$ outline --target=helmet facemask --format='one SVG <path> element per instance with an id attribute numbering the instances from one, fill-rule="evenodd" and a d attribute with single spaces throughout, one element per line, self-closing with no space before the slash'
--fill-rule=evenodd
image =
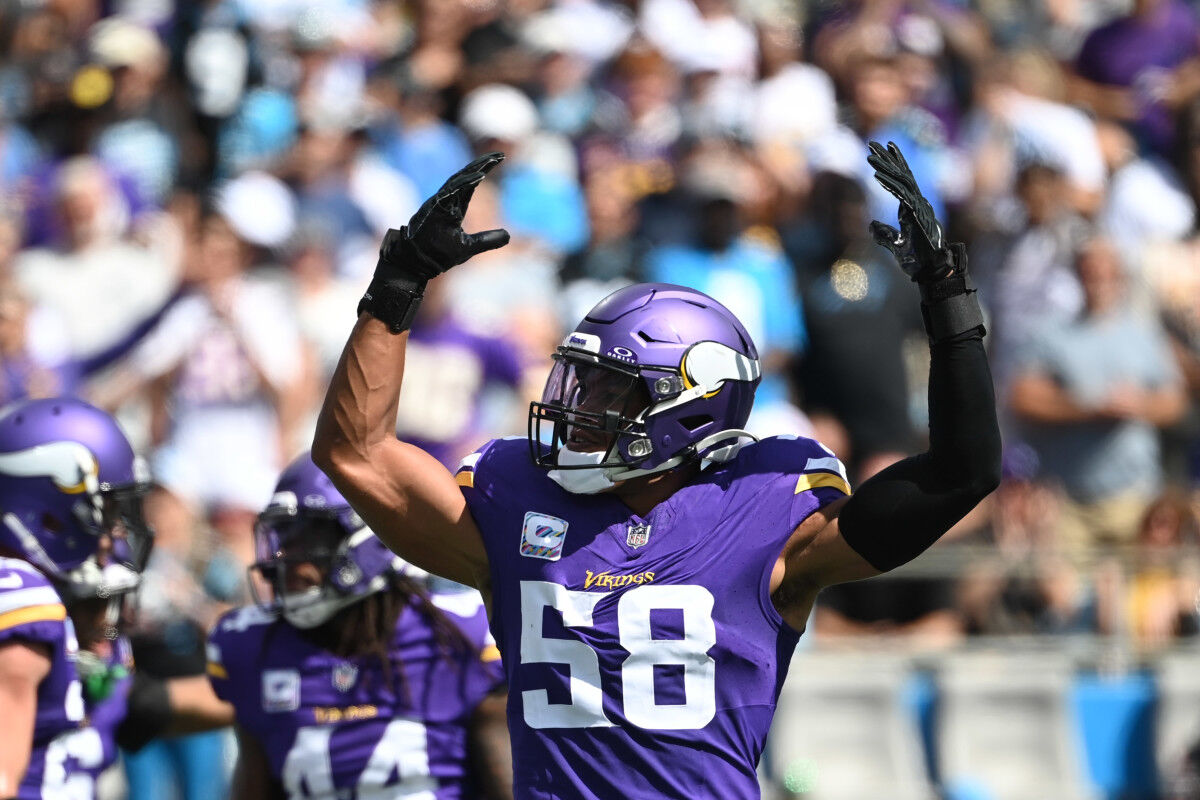
<path id="1" fill-rule="evenodd" d="M 301 514 L 295 509 L 275 506 L 260 515 L 254 532 L 259 559 L 249 567 L 251 592 L 256 603 L 267 611 L 279 614 L 296 628 L 309 629 L 323 624 L 343 609 L 386 587 L 392 566 L 385 555 L 372 553 L 372 561 L 381 562 L 378 574 L 367 576 L 359 562 L 357 549 L 377 544 L 373 533 L 359 523 L 352 531 L 347 531 L 345 516 L 357 517 L 351 511 L 330 509 L 323 511 L 307 509 Z M 270 595 L 263 594 L 263 585 L 270 588 Z"/>
<path id="2" fill-rule="evenodd" d="M 529 421 L 531 441 L 549 443 L 550 451 L 535 450 L 535 460 L 538 465 L 553 470 L 576 470 L 612 467 L 621 470 L 631 469 L 650 454 L 653 448 L 646 434 L 644 418 L 651 401 L 639 367 L 614 362 L 567 348 L 559 348 L 541 400 L 531 404 Z"/>

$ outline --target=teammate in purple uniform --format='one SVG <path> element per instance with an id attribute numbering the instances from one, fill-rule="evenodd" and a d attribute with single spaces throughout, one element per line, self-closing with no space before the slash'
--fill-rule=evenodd
<path id="1" fill-rule="evenodd" d="M 77 667 L 79 644 L 72 618 L 88 621 L 83 634 L 101 662 L 124 657 L 111 636 L 120 594 L 135 586 L 152 542 L 140 508 L 147 485 L 128 442 L 110 415 L 75 399 L 44 399 L 13 404 L 0 417 L 0 704 L 4 709 L 5 736 L 0 736 L 0 797 L 91 800 L 95 775 L 116 758 L 115 725 L 89 726 L 88 715 L 100 708 L 87 702 Z"/>
<path id="2" fill-rule="evenodd" d="M 900 200 L 900 230 L 875 222 L 871 232 L 918 285 L 931 349 L 929 450 L 880 472 L 851 494 L 839 460 L 815 441 L 784 436 L 753 443 L 743 429 L 761 372 L 755 348 L 738 319 L 713 299 L 688 288 L 653 283 L 619 290 L 597 305 L 558 348 L 542 402 L 531 405 L 529 439 L 493 440 L 467 460 L 455 478 L 424 452 L 391 436 L 409 326 L 427 281 L 473 255 L 507 243 L 502 229 L 467 235 L 460 226 L 473 189 L 504 156 L 489 153 L 453 176 L 404 228 L 388 232 L 356 325 L 328 391 L 314 443 L 314 456 L 376 533 L 399 555 L 428 571 L 478 586 L 490 602 L 490 620 L 508 675 L 516 796 L 524 798 L 746 798 L 759 796 L 755 770 L 791 655 L 821 587 L 880 574 L 917 556 L 997 485 L 1000 447 L 980 309 L 967 276 L 964 247 L 944 242 L 942 231 L 898 149 L 872 143 L 869 159 L 880 182 Z"/>
<path id="3" fill-rule="evenodd" d="M 306 453 L 284 470 L 268 507 L 260 516 L 255 532 L 260 559 L 251 569 L 271 589 L 271 597 L 223 616 L 210 635 L 208 674 L 218 697 L 234 706 L 241 750 L 232 793 L 236 800 L 268 798 L 404 798 L 432 800 L 481 797 L 509 797 L 511 778 L 499 655 L 490 638 L 481 601 L 475 592 L 429 596 L 364 524 Z"/>

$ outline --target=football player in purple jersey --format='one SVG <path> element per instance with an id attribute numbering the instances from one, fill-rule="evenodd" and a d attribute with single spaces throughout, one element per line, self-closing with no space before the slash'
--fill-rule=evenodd
<path id="1" fill-rule="evenodd" d="M 240 753 L 232 793 L 235 800 L 270 798 L 424 798 L 431 800 L 510 797 L 511 775 L 499 653 L 491 640 L 481 599 L 476 591 L 429 595 L 411 569 L 386 549 L 306 453 L 284 470 L 268 508 L 258 518 L 255 535 L 259 559 L 251 568 L 251 583 L 259 587 L 258 603 L 226 614 L 214 627 L 208 643 L 208 675 L 217 696 L 234 707 Z"/>
<path id="2" fill-rule="evenodd" d="M 871 232 L 917 284 L 931 351 L 929 450 L 884 469 L 852 493 L 839 460 L 814 440 L 786 436 L 754 441 L 743 430 L 761 374 L 757 350 L 739 321 L 718 301 L 680 285 L 644 284 L 620 289 L 595 306 L 558 347 L 542 401 L 531 405 L 529 436 L 488 442 L 452 475 L 427 454 L 391 435 L 405 359 L 406 334 L 427 281 L 478 253 L 507 243 L 503 229 L 467 234 L 460 226 L 473 189 L 504 156 L 488 153 L 455 175 L 400 229 L 386 233 L 374 277 L 326 397 L 314 444 L 314 457 L 384 543 L 419 568 L 479 587 L 490 605 L 490 620 L 508 678 L 515 795 L 522 798 L 751 798 L 760 795 L 755 771 L 793 651 L 821 587 L 881 574 L 918 556 L 991 491 L 999 481 L 1000 443 L 980 309 L 967 273 L 965 247 L 948 242 L 898 148 L 871 143 L 868 159 L 880 183 L 899 199 L 899 230 L 875 221 Z"/>
<path id="3" fill-rule="evenodd" d="M 141 512 L 141 499 L 149 485 L 127 440 L 109 414 L 74 399 L 42 399 L 12 404 L 0 416 L 0 707 L 4 708 L 5 735 L 0 737 L 0 797 L 92 799 L 94 777 L 116 759 L 116 724 L 123 715 L 123 698 L 128 688 L 127 673 L 108 668 L 125 660 L 126 652 L 115 631 L 121 595 L 136 586 L 152 542 Z M 81 658 L 80 644 L 91 649 L 92 659 Z M 103 725 L 87 724 L 93 714 L 106 721 Z M 93 667 L 90 671 L 78 669 L 85 661 Z"/>

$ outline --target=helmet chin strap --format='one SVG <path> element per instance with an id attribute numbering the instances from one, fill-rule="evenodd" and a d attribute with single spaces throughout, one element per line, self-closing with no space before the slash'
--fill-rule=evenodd
<path id="1" fill-rule="evenodd" d="M 26 555 L 33 564 L 40 569 L 49 577 L 53 579 L 63 580 L 65 576 L 55 563 L 48 555 L 38 542 L 36 538 L 14 513 L 4 513 L 3 522 L 19 541 Z"/>
<path id="2" fill-rule="evenodd" d="M 304 591 L 285 594 L 280 607 L 280 613 L 287 622 L 297 628 L 308 629 L 318 627 L 330 619 L 343 609 L 363 600 L 386 587 L 387 579 L 386 575 L 378 575 L 368 585 L 368 590 L 361 594 L 344 594 L 329 586 L 317 586 Z"/>
<path id="3" fill-rule="evenodd" d="M 757 437 L 747 431 L 738 429 L 729 429 L 709 435 L 683 452 L 650 469 L 629 469 L 621 462 L 606 462 L 604 451 L 580 452 L 571 450 L 565 445 L 558 450 L 557 460 L 560 465 L 576 469 L 550 469 L 547 476 L 565 490 L 573 494 L 596 494 L 613 488 L 618 482 L 660 473 L 673 469 L 698 454 L 708 463 L 722 463 L 732 458 L 741 447 L 739 439 L 746 438 L 757 441 Z M 705 452 L 714 445 L 732 439 L 730 444 Z M 578 469 L 586 466 L 590 469 Z"/>

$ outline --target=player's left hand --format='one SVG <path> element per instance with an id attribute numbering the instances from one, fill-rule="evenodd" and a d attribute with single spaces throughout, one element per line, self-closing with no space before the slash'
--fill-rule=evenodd
<path id="1" fill-rule="evenodd" d="M 895 143 L 889 142 L 886 149 L 878 142 L 872 141 L 867 144 L 871 152 L 867 160 L 875 170 L 875 179 L 899 201 L 900 230 L 876 220 L 871 222 L 870 229 L 875 242 L 892 252 L 911 279 L 921 283 L 936 281 L 948 276 L 965 263 L 961 245 L 946 243 L 941 225 L 936 218 L 931 205 L 921 192 L 905 158 Z"/>

